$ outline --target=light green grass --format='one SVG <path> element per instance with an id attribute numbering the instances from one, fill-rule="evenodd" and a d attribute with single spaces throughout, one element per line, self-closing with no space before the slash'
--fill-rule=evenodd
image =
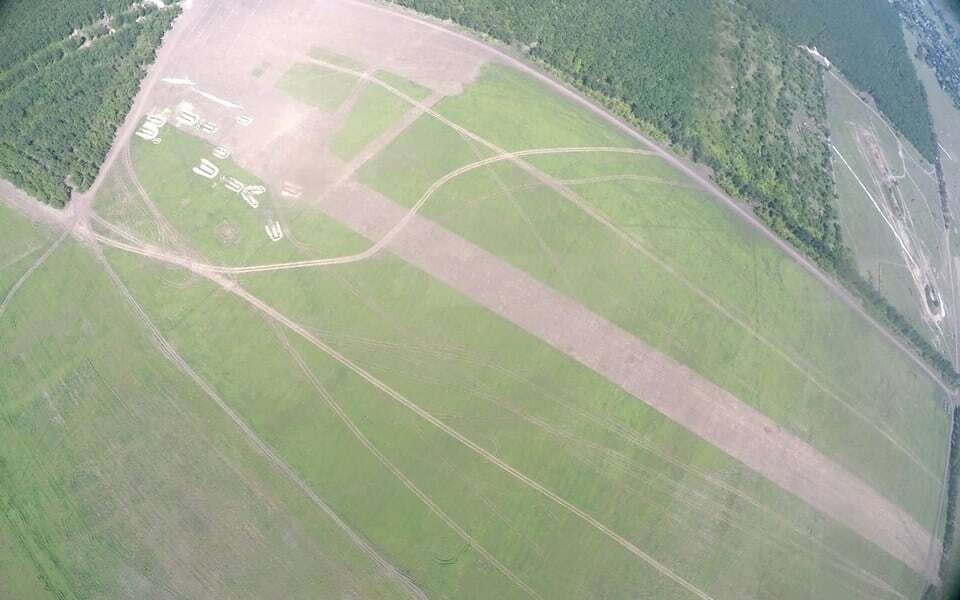
<path id="1" fill-rule="evenodd" d="M 330 147 L 335 154 L 344 161 L 348 161 L 374 140 L 405 114 L 413 108 L 408 102 L 379 85 L 368 82 L 359 96 L 345 123 L 332 140 Z M 430 94 L 429 90 L 385 71 L 379 71 L 373 74 L 378 79 L 382 80 L 417 101 L 422 100 Z"/>
<path id="2" fill-rule="evenodd" d="M 437 180 L 459 167 L 482 159 L 491 155 L 489 150 L 463 138 L 453 130 L 431 117 L 420 117 L 377 156 L 362 167 L 357 175 L 358 180 L 391 197 L 411 205 Z"/>
<path id="3" fill-rule="evenodd" d="M 436 110 L 454 122 L 474 132 L 482 132 L 482 136 L 505 150 L 512 151 L 532 148 L 574 146 L 635 146 L 633 142 L 603 124 L 599 118 L 551 92 L 541 84 L 513 69 L 498 64 L 485 67 L 479 79 L 468 87 L 467 93 L 446 99 L 437 105 Z"/>
<path id="4" fill-rule="evenodd" d="M 672 273 L 638 251 L 551 190 L 537 186 L 533 178 L 506 162 L 466 174 L 448 184 L 423 208 L 424 214 L 610 319 L 721 385 L 867 480 L 930 527 L 938 518 L 940 483 L 922 472 L 880 432 L 890 432 L 935 475 L 944 472 L 947 420 L 939 405 L 943 394 L 922 372 L 863 320 L 785 256 L 713 200 L 695 191 L 647 182 L 628 181 L 576 186 L 577 193 L 666 262 Z M 515 80 L 504 76 L 501 81 L 474 84 L 458 102 L 474 108 L 473 116 L 464 116 L 475 133 L 488 138 L 508 135 L 492 107 L 501 105 L 487 89 L 501 89 Z M 569 131 L 559 119 L 552 134 L 516 126 L 508 148 L 537 147 L 547 139 L 565 137 Z M 426 122 L 420 131 L 410 130 L 377 159 L 382 165 L 409 161 L 408 152 L 416 141 L 426 142 Z M 393 171 L 368 174 L 372 186 L 408 206 L 418 196 L 397 188 Z M 685 278 L 765 338 L 788 358 L 756 340 L 750 333 L 682 284 Z M 594 143 L 614 134 L 596 122 L 568 143 Z M 528 101 L 538 106 L 550 105 L 552 96 L 546 95 Z M 423 155 L 437 159 L 439 150 L 421 145 Z M 407 170 L 414 178 L 428 170 L 417 165 Z M 656 175 L 663 166 L 644 158 Z M 618 163 L 607 170 L 617 172 L 625 167 Z M 495 70 L 484 77 L 502 77 Z"/>
<path id="5" fill-rule="evenodd" d="M 690 186 L 689 180 L 682 174 L 659 157 L 646 155 L 607 153 L 577 153 L 575 154 L 543 155 L 525 157 L 527 162 L 543 172 L 559 180 L 573 180 L 626 175 L 637 175 L 658 178 Z"/>
<path id="6" fill-rule="evenodd" d="M 112 223 L 119 224 L 142 240 L 151 243 L 160 243 L 158 224 L 134 184 L 125 168 L 121 165 L 110 170 L 98 192 L 95 207 L 97 215 Z M 182 134 L 174 133 L 173 148 L 178 146 L 176 136 Z"/>
<path id="7" fill-rule="evenodd" d="M 313 106 L 324 112 L 334 112 L 348 98 L 357 85 L 358 81 L 354 76 L 329 69 L 319 65 L 307 63 L 299 63 L 294 65 L 283 74 L 276 84 L 279 89 L 300 101 Z"/>
<path id="8" fill-rule="evenodd" d="M 162 214 L 185 239 L 189 246 L 214 264 L 233 266 L 270 263 L 356 252 L 369 245 L 320 213 L 312 211 L 302 212 L 298 217 L 291 237 L 290 232 L 279 242 L 271 242 L 264 229 L 265 225 L 280 218 L 282 200 L 273 197 L 269 191 L 257 197 L 260 203 L 259 208 L 253 209 L 237 194 L 226 189 L 222 181 L 206 179 L 193 173 L 191 168 L 199 165 L 201 157 L 210 160 L 220 168 L 220 176 L 231 176 L 248 185 L 263 184 L 255 176 L 241 169 L 230 160 L 223 161 L 213 158 L 211 153 L 213 146 L 205 141 L 170 128 L 164 135 L 163 143 L 156 145 L 134 140 L 132 149 L 134 165 L 141 183 Z M 308 254 L 303 254 L 292 240 L 300 231 L 309 231 Z"/>
<path id="9" fill-rule="evenodd" d="M 0 202 L 0 303 L 7 293 L 9 289 L 42 253 L 53 238 L 52 233 L 44 230 L 12 210 Z"/>
<path id="10" fill-rule="evenodd" d="M 373 564 L 286 479 L 270 466 L 230 420 L 191 381 L 164 358 L 89 250 L 67 240 L 24 285 L 4 316 L 0 336 L 0 592 L 6 598 L 230 597 L 301 596 L 338 597 L 397 597 L 396 590 L 380 580 Z M 159 268 L 153 275 L 165 283 L 182 276 Z"/>
<path id="11" fill-rule="evenodd" d="M 876 592 L 829 564 L 837 556 L 880 575 L 908 596 L 918 594 L 923 582 L 908 570 L 583 367 L 398 260 L 386 257 L 349 267 L 249 276 L 243 282 L 249 289 L 320 336 L 375 375 L 471 439 L 592 514 L 715 597 L 794 597 L 808 593 L 835 598 L 853 593 L 848 586 L 879 598 Z M 171 340 L 225 398 L 356 526 L 432 595 L 459 597 L 520 597 L 524 595 L 474 553 L 355 442 L 298 373 L 262 317 L 241 302 L 200 282 L 185 290 L 162 282 L 149 262 L 121 257 L 122 272 Z M 509 568 L 546 598 L 592 595 L 609 597 L 686 598 L 684 592 L 590 527 L 503 474 L 289 332 L 293 345 L 366 436 L 426 494 Z M 722 481 L 752 498 L 752 504 L 712 484 L 704 475 Z"/>

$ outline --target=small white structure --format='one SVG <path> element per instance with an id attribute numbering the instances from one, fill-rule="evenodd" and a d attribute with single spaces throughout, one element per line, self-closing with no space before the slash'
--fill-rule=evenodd
<path id="1" fill-rule="evenodd" d="M 230 191 L 235 193 L 239 193 L 245 188 L 244 184 L 235 178 L 228 176 L 224 176 L 223 180 L 225 187 Z"/>
<path id="2" fill-rule="evenodd" d="M 144 123 L 134 134 L 145 140 L 150 141 L 156 140 L 159 134 L 159 129 L 153 126 L 148 123 Z"/>
<path id="3" fill-rule="evenodd" d="M 201 123 L 200 127 L 201 131 L 208 134 L 213 134 L 218 131 L 218 127 L 215 123 L 208 121 Z"/>
<path id="4" fill-rule="evenodd" d="M 247 115 L 240 115 L 236 117 L 236 122 L 240 125 L 244 127 L 248 126 L 253 122 L 253 118 Z"/>
<path id="5" fill-rule="evenodd" d="M 253 208 L 258 208 L 259 204 L 259 201 L 256 197 L 266 192 L 266 188 L 261 185 L 252 185 L 244 188 L 240 193 L 241 196 L 247 204 Z"/>
<path id="6" fill-rule="evenodd" d="M 213 151 L 213 155 L 217 158 L 223 160 L 227 159 L 230 155 L 229 150 L 222 146 L 217 146 Z"/>
<path id="7" fill-rule="evenodd" d="M 167 120 L 164 115 L 148 115 L 146 118 L 146 122 L 153 125 L 158 128 L 162 127 L 166 124 Z"/>
<path id="8" fill-rule="evenodd" d="M 293 198 L 297 198 L 301 197 L 303 191 L 302 187 L 294 183 L 288 182 L 284 182 L 281 191 L 281 195 L 286 197 Z"/>
<path id="9" fill-rule="evenodd" d="M 265 225 L 265 229 L 267 234 L 271 241 L 275 242 L 280 241 L 283 237 L 283 231 L 279 221 L 275 221 L 271 224 Z"/>
<path id="10" fill-rule="evenodd" d="M 196 126 L 199 122 L 200 118 L 196 113 L 183 108 L 178 108 L 176 115 L 178 123 L 190 127 Z"/>
<path id="11" fill-rule="evenodd" d="M 150 141 L 154 143 L 159 143 L 159 137 L 160 130 L 166 123 L 166 119 L 161 116 L 149 115 L 137 130 L 136 129 L 135 135 L 147 141 Z"/>
<path id="12" fill-rule="evenodd" d="M 152 140 L 151 141 L 152 144 L 156 145 L 161 143 L 162 139 L 158 137 Z"/>
<path id="13" fill-rule="evenodd" d="M 196 174 L 209 179 L 214 179 L 219 173 L 219 168 L 211 162 L 205 159 L 201 159 L 201 165 L 198 167 L 193 167 L 192 171 Z"/>

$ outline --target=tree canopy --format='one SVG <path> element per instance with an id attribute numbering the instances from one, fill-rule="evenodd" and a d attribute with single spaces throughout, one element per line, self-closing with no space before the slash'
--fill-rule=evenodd
<path id="1" fill-rule="evenodd" d="M 54 0 L 13 0 L 0 4 L 0 26 L 5 36 L 0 57 L 0 175 L 41 200 L 62 207 L 69 199 L 71 188 L 85 190 L 92 183 L 119 127 L 128 111 L 147 65 L 153 61 L 155 49 L 179 10 L 175 5 L 165 9 L 121 0 L 77 0 L 65 3 Z"/>

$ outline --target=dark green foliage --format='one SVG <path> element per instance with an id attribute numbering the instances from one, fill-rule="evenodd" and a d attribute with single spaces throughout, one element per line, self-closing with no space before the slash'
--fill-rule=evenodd
<path id="1" fill-rule="evenodd" d="M 947 495 L 947 501 L 942 552 L 939 568 L 939 574 L 943 579 L 947 576 L 948 563 L 955 540 L 957 498 L 958 494 L 958 478 L 960 467 L 960 409 L 954 408 L 953 414 L 948 464 Z"/>
<path id="2" fill-rule="evenodd" d="M 152 62 L 157 45 L 179 10 L 175 8 L 159 10 L 116 0 L 86 0 L 70 2 L 17 0 L 0 4 L 0 30 L 3 36 L 3 50 L 0 54 L 0 175 L 43 201 L 62 207 L 68 200 L 71 186 L 83 190 L 91 185 L 135 94 L 146 65 Z"/>
<path id="3" fill-rule="evenodd" d="M 815 46 L 836 65 L 857 88 L 870 94 L 880 110 L 931 163 L 937 155 L 937 146 L 924 90 L 913 67 L 902 33 L 900 17 L 895 7 L 885 0 L 742 0 L 746 6 L 779 29 L 794 43 Z"/>
<path id="4" fill-rule="evenodd" d="M 799 50 L 736 5 L 724 0 L 629 0 L 544 2 L 537 0 L 400 0 L 401 4 L 457 22 L 523 48 L 529 55 L 582 89 L 606 102 L 626 119 L 669 141 L 677 148 L 711 167 L 718 183 L 729 192 L 754 204 L 759 213 L 785 237 L 814 253 L 836 254 L 841 247 L 834 212 L 822 84 L 818 67 Z"/>

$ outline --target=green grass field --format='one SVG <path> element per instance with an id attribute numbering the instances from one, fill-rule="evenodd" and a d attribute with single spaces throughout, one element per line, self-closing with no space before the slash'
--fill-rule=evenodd
<path id="1" fill-rule="evenodd" d="M 360 539 L 431 598 L 694 598 L 666 570 L 711 598 L 919 598 L 927 584 L 923 576 L 573 359 L 390 253 L 390 247 L 361 263 L 207 278 L 135 254 L 69 239 L 20 288 L 0 323 L 0 598 L 202 597 L 381 598 L 404 596 L 356 541 Z M 421 214 L 606 318 L 754 407 L 866 482 L 940 536 L 948 424 L 943 393 L 920 369 L 793 261 L 659 157 L 600 151 L 524 157 L 548 182 L 507 160 L 472 169 L 447 182 L 423 207 Z M 433 109 L 490 143 L 484 144 L 426 114 L 418 118 L 340 188 L 286 199 L 269 179 L 212 156 L 213 143 L 168 126 L 160 144 L 130 141 L 131 170 L 117 160 L 95 202 L 96 213 L 153 245 L 216 265 L 258 265 L 359 253 L 372 243 L 320 211 L 325 202 L 363 201 L 360 185 L 411 208 L 439 178 L 502 150 L 584 147 L 636 149 L 635 141 L 531 79 L 503 66 L 487 66 L 460 96 L 442 98 Z M 279 89 L 343 120 L 337 133 L 294 150 L 318 156 L 316 180 L 322 184 L 409 111 L 410 105 L 377 85 L 301 62 L 281 76 Z M 0 295 L 18 279 L 55 236 L 0 206 Z M 639 557 L 583 518 L 481 455 L 490 453 L 639 547 Z M 330 347 L 325 350 L 229 291 L 240 286 Z M 433 92 L 381 69 L 375 76 L 419 101 Z M 218 176 L 268 188 L 253 209 Z M 354 58 L 314 48 L 313 58 L 355 69 L 364 67 Z M 190 172 L 203 157 L 220 167 L 213 181 Z M 282 221 L 286 237 L 272 243 L 263 226 Z M 94 221 L 95 231 L 120 239 L 115 230 Z M 136 311 L 123 286 L 150 319 Z"/>
<path id="2" fill-rule="evenodd" d="M 360 94 L 344 125 L 331 142 L 331 148 L 336 155 L 347 162 L 412 108 L 408 102 L 381 86 L 367 83 Z M 399 90 L 411 98 L 418 101 L 424 100 L 430 93 L 428 89 L 384 71 L 376 71 L 373 76 Z"/>
<path id="3" fill-rule="evenodd" d="M 249 276 L 248 288 L 452 427 L 631 538 L 643 541 L 643 549 L 700 587 L 720 596 L 791 597 L 810 590 L 826 598 L 841 593 L 884 596 L 848 571 L 864 567 L 908 595 L 920 593 L 921 581 L 912 573 L 582 367 L 398 260 L 385 258 L 350 267 Z M 285 337 L 364 436 L 415 486 L 518 577 L 546 597 L 583 594 L 616 597 L 684 598 L 685 594 L 598 533 L 492 467 L 293 334 L 280 332 L 242 302 L 199 282 L 185 288 L 157 277 L 158 269 L 140 259 L 111 255 L 124 277 L 186 359 L 311 483 L 329 493 L 328 501 L 370 539 L 396 558 L 430 594 L 460 597 L 522 597 L 520 590 L 495 570 L 355 439 L 298 371 L 282 341 Z"/>
<path id="4" fill-rule="evenodd" d="M 220 180 L 212 181 L 194 174 L 190 169 L 199 165 L 201 157 L 213 161 L 220 169 L 220 176 L 231 176 L 248 185 L 261 185 L 261 181 L 229 160 L 223 161 L 212 158 L 212 144 L 169 127 L 162 144 L 155 145 L 135 140 L 131 149 L 134 166 L 139 180 L 156 207 L 192 248 L 212 264 L 231 266 L 280 262 L 310 257 L 363 251 L 370 243 L 348 239 L 341 227 L 317 211 L 301 211 L 285 238 L 273 243 L 264 230 L 265 226 L 280 219 L 283 199 L 276 197 L 268 191 L 256 197 L 260 204 L 256 209 L 249 207 L 239 194 L 229 191 Z M 119 222 L 126 225 L 132 219 L 132 227 L 136 231 L 137 220 L 135 211 L 143 212 L 143 207 L 120 214 Z M 104 194 L 110 211 L 118 202 L 108 187 Z M 302 231 L 308 232 L 302 249 L 292 242 Z M 130 177 L 127 173 L 116 177 Z"/>
<path id="5" fill-rule="evenodd" d="M 7 292 L 36 259 L 42 254 L 53 235 L 14 212 L 5 205 L 0 202 L 0 301 L 6 296 Z"/>
<path id="6" fill-rule="evenodd" d="M 5 314 L 0 337 L 0 439 L 0 596 L 7 598 L 181 597 L 248 596 L 396 597 L 396 590 L 376 577 L 374 565 L 288 481 L 275 472 L 229 419 L 182 373 L 165 359 L 89 250 L 66 241 L 24 285 Z M 160 269 L 157 280 L 170 284 L 183 276 Z"/>
<path id="7" fill-rule="evenodd" d="M 348 98 L 358 84 L 358 80 L 351 75 L 332 70 L 312 63 L 298 63 L 285 72 L 276 84 L 278 88 L 298 100 L 316 107 L 323 112 L 334 112 Z"/>
<path id="8" fill-rule="evenodd" d="M 878 334 L 794 264 L 705 195 L 662 183 L 628 180 L 574 185 L 577 193 L 643 247 L 637 250 L 553 191 L 509 163 L 499 163 L 455 178 L 425 205 L 425 215 L 579 301 L 720 384 L 895 498 L 921 521 L 932 527 L 939 515 L 940 475 L 945 463 L 947 420 L 939 405 L 943 394 Z M 506 127 L 493 115 L 493 98 L 517 76 L 491 69 L 463 97 L 442 102 L 437 110 L 452 120 L 469 119 L 471 130 L 509 150 L 549 145 L 619 145 L 610 129 L 596 122 L 573 135 L 559 120 L 555 133 L 538 128 Z M 362 175 L 371 186 L 407 205 L 437 176 L 436 164 L 446 160 L 445 172 L 454 170 L 453 153 L 427 140 L 440 125 L 425 116 L 399 138 Z M 669 179 L 657 161 L 646 157 L 624 171 L 622 155 L 612 167 L 600 168 L 601 155 L 581 170 L 588 176 L 636 172 L 646 164 L 650 175 Z M 529 99 L 525 123 L 549 123 L 550 96 L 541 89 L 544 100 Z M 765 337 L 767 345 L 696 293 L 696 289 L 717 303 L 729 314 Z M 421 179 L 407 149 L 422 148 L 416 160 L 429 166 Z M 885 436 L 892 436 L 933 475 L 926 474 Z M 409 191 L 395 184 L 400 172 L 407 172 L 407 182 L 422 182 Z M 460 164 L 472 162 L 463 149 Z"/>

